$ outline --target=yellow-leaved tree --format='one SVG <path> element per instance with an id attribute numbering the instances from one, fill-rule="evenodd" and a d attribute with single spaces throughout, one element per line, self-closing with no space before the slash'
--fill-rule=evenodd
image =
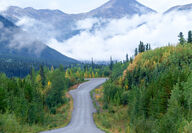
<path id="1" fill-rule="evenodd" d="M 77 70 L 76 75 L 79 79 L 80 77 L 80 72 L 78 71 Z"/>
<path id="2" fill-rule="evenodd" d="M 88 78 L 88 73 L 87 70 L 84 74 L 84 78 Z"/>
<path id="3" fill-rule="evenodd" d="M 69 70 L 67 69 L 65 73 L 65 78 L 70 78 Z"/>
<path id="4" fill-rule="evenodd" d="M 52 73 L 54 71 L 54 67 L 52 65 L 51 70 Z"/>
<path id="5" fill-rule="evenodd" d="M 95 78 L 95 75 L 93 71 L 92 74 L 92 78 Z"/>
<path id="6" fill-rule="evenodd" d="M 95 77 L 98 78 L 99 77 L 98 72 L 96 72 Z"/>
<path id="7" fill-rule="evenodd" d="M 36 77 L 36 80 L 35 81 L 37 85 L 38 89 L 38 90 L 42 96 L 43 94 L 43 86 L 41 80 L 42 80 L 40 75 L 39 73 Z"/>

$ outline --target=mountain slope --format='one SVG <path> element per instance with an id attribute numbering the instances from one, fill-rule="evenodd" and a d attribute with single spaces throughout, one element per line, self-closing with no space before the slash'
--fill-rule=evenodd
<path id="1" fill-rule="evenodd" d="M 0 32 L 0 43 L 1 47 L 0 52 L 0 56 L 14 58 L 20 58 L 31 59 L 29 60 L 33 59 L 44 62 L 47 64 L 54 65 L 65 64 L 78 63 L 75 60 L 65 56 L 54 50 L 50 48 L 41 42 L 32 37 L 28 34 L 20 29 L 20 28 L 16 26 L 11 22 L 5 18 L 1 16 L 0 17 L 0 22 L 2 26 L 1 25 Z"/>
<path id="2" fill-rule="evenodd" d="M 181 5 L 175 6 L 169 9 L 165 12 L 165 14 L 168 13 L 175 11 L 183 12 L 184 11 L 192 11 L 192 4 L 189 4 L 185 5 Z"/>

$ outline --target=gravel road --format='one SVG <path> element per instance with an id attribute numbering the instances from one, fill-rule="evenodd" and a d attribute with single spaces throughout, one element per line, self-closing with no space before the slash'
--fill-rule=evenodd
<path id="1" fill-rule="evenodd" d="M 90 95 L 90 91 L 94 89 L 105 82 L 107 80 L 104 78 L 99 78 L 95 79 L 89 79 L 89 81 L 81 84 L 78 88 L 69 92 L 72 96 L 74 101 L 74 108 L 71 121 L 68 126 L 59 129 L 47 131 L 41 133 L 104 133 L 104 132 L 97 128 L 93 120 L 93 116 L 92 115 L 96 110 L 93 105 Z"/>

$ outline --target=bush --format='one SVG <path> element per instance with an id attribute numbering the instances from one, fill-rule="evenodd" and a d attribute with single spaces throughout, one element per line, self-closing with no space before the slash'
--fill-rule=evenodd
<path id="1" fill-rule="evenodd" d="M 121 104 L 126 105 L 128 104 L 128 95 L 129 97 L 128 91 L 126 91 L 122 93 L 121 100 Z"/>
<path id="2" fill-rule="evenodd" d="M 50 110 L 50 113 L 55 114 L 56 114 L 56 107 L 52 107 Z"/>
<path id="3" fill-rule="evenodd" d="M 1 117 L 0 121 L 1 125 L 0 123 L 0 131 L 3 133 L 16 133 L 20 132 L 20 133 L 22 132 L 22 128 L 18 122 L 17 121 L 15 116 L 11 114 L 6 113 L 4 114 L 0 114 L 0 119 Z"/>
<path id="4" fill-rule="evenodd" d="M 111 127 L 110 121 L 109 123 L 108 120 L 105 118 L 102 119 L 102 124 L 105 128 L 110 129 Z"/>

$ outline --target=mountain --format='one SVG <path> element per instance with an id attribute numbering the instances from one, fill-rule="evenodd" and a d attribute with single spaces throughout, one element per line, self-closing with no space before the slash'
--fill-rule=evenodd
<path id="1" fill-rule="evenodd" d="M 165 14 L 176 11 L 182 12 L 185 11 L 192 11 L 192 4 L 188 4 L 186 5 L 181 5 L 175 6 L 167 10 L 164 14 Z"/>
<path id="2" fill-rule="evenodd" d="M 141 15 L 149 13 L 155 13 L 157 12 L 141 4 L 135 0 L 110 0 L 110 1 L 106 3 L 100 7 L 87 13 L 85 13 L 85 16 L 91 17 L 95 17 L 110 18 L 120 18 L 126 16 L 139 15 Z"/>
<path id="3" fill-rule="evenodd" d="M 0 14 L 0 21 L 3 25 L 4 27 L 8 28 L 13 27 L 17 27 L 14 25 L 15 24 L 10 21 L 6 19 L 2 16 Z"/>
<path id="4" fill-rule="evenodd" d="M 76 14 L 68 14 L 64 13 L 61 11 L 57 10 L 53 10 L 43 9 L 37 10 L 30 7 L 26 8 L 21 8 L 13 6 L 9 7 L 7 10 L 2 12 L 3 15 L 10 20 L 15 22 L 15 23 L 19 21 L 21 18 L 26 17 L 31 18 L 38 21 L 50 26 L 48 26 L 44 28 L 51 27 L 51 29 L 46 32 L 52 34 L 54 30 L 55 34 L 50 37 L 56 38 L 59 41 L 63 41 L 74 36 L 75 35 L 79 34 L 83 29 L 76 29 L 76 22 L 83 19 L 95 17 L 97 18 L 114 19 L 120 18 L 126 16 L 140 15 L 149 13 L 153 13 L 157 12 L 141 4 L 135 0 L 111 0 L 100 7 L 98 7 L 98 8 L 86 13 Z M 37 24 L 36 28 L 38 26 L 38 28 L 42 28 L 44 26 L 39 26 Z M 44 31 L 47 29 L 42 29 L 39 31 Z"/>
<path id="5" fill-rule="evenodd" d="M 2 12 L 3 16 L 4 16 L 15 23 L 25 17 L 36 20 L 38 22 L 40 22 L 36 25 L 34 25 L 44 32 L 47 31 L 53 36 L 50 37 L 53 37 L 57 39 L 57 40 L 61 40 L 66 39 L 66 37 L 71 31 L 71 27 L 73 26 L 74 20 L 72 16 L 64 13 L 62 11 L 58 10 L 51 10 L 43 9 L 37 10 L 30 7 L 24 8 L 22 8 L 14 6 L 10 6 L 6 11 Z M 55 33 L 57 34 L 52 34 Z M 45 25 L 46 23 L 46 27 Z"/>
<path id="6" fill-rule="evenodd" d="M 13 23 L 2 16 L 0 14 L 0 47 L 1 45 L 0 52 L 0 57 L 8 57 L 12 59 L 32 60 L 36 60 L 50 65 L 57 65 L 61 64 L 68 65 L 73 63 L 77 63 L 77 61 L 68 57 L 63 55 L 44 44 L 40 41 L 35 39 L 25 32 L 23 31 L 18 27 L 13 24 Z"/>
<path id="7" fill-rule="evenodd" d="M 19 18 L 27 16 L 28 17 L 36 19 L 42 21 L 51 23 L 56 22 L 62 22 L 66 21 L 70 22 L 72 20 L 76 20 L 93 17 L 112 18 L 120 18 L 125 16 L 140 15 L 146 14 L 149 13 L 155 13 L 157 12 L 143 5 L 135 0 L 110 0 L 110 1 L 99 7 L 86 13 L 74 14 L 67 14 L 59 10 L 55 10 L 43 9 L 37 10 L 30 7 L 24 8 L 22 8 L 14 6 L 10 6 L 7 10 L 2 12 L 4 15 L 11 19 L 16 21 L 20 19 Z M 51 21 L 46 21 L 49 20 Z"/>

